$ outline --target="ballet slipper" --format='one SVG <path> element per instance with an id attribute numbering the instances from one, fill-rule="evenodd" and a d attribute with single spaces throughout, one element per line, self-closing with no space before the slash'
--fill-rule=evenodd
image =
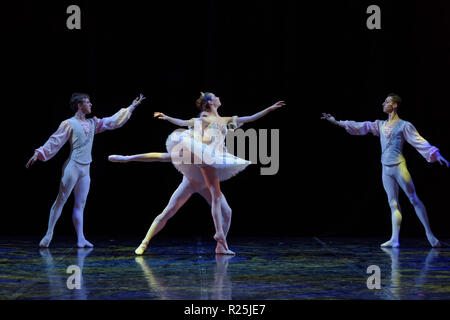
<path id="1" fill-rule="evenodd" d="M 390 240 L 380 245 L 382 247 L 387 247 L 398 248 L 400 245 L 398 241 L 397 239 L 397 241 L 393 239 L 390 239 Z"/>
<path id="2" fill-rule="evenodd" d="M 427 238 L 430 244 L 433 248 L 440 248 L 441 246 L 440 242 L 439 241 L 435 236 L 431 234 L 427 234 Z"/>
<path id="3" fill-rule="evenodd" d="M 432 248 L 441 248 L 442 247 L 441 243 L 437 240 L 437 242 L 433 244 L 431 244 Z"/>
<path id="4" fill-rule="evenodd" d="M 135 254 L 138 255 L 142 255 L 146 249 L 148 244 L 148 242 L 143 241 L 135 251 Z"/>
<path id="5" fill-rule="evenodd" d="M 80 248 L 93 248 L 94 246 L 94 245 L 85 239 L 83 240 L 79 240 L 77 243 L 77 247 Z"/>
<path id="6" fill-rule="evenodd" d="M 223 235 L 224 234 L 217 234 L 217 232 L 214 236 L 214 239 L 219 243 L 228 251 L 229 249 L 227 245 L 226 241 Z"/>
<path id="7" fill-rule="evenodd" d="M 52 239 L 52 235 L 48 235 L 48 234 L 43 237 L 39 244 L 40 249 L 41 248 L 48 248 L 50 243 Z"/>

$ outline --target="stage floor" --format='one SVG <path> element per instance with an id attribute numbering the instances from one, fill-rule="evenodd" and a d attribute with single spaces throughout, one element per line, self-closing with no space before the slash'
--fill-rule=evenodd
<path id="1" fill-rule="evenodd" d="M 439 249 L 430 249 L 426 239 L 402 239 L 402 247 L 398 249 L 383 249 L 378 246 L 387 239 L 362 238 L 229 238 L 230 248 L 236 252 L 236 256 L 214 255 L 215 243 L 209 239 L 181 238 L 154 238 L 152 245 L 143 256 L 136 256 L 133 251 L 142 239 L 124 239 L 88 238 L 96 247 L 92 249 L 76 249 L 74 238 L 56 238 L 49 249 L 37 248 L 40 238 L 8 238 L 2 237 L 0 247 L 0 299 L 37 299 L 140 300 L 144 299 L 193 300 L 232 300 L 353 299 L 375 300 L 408 299 L 450 299 L 450 256 L 449 239 L 440 239 L 446 245 Z M 380 267 L 381 289 L 368 289 L 367 280 L 373 273 L 367 273 L 367 268 L 372 265 Z M 68 266 L 76 265 L 81 272 L 80 289 L 69 289 L 74 273 L 67 273 Z"/>

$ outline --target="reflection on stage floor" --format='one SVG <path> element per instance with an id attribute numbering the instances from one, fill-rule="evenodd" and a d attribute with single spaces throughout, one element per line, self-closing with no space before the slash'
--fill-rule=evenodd
<path id="1" fill-rule="evenodd" d="M 245 300 L 342 299 L 346 300 L 437 299 L 450 299 L 450 250 L 447 245 L 437 249 L 431 249 L 425 239 L 402 239 L 402 248 L 391 249 L 378 247 L 383 239 L 367 238 L 229 238 L 230 248 L 236 252 L 235 256 L 216 255 L 214 241 L 198 238 L 155 238 L 143 256 L 135 256 L 134 251 L 141 239 L 109 239 L 105 238 L 89 239 L 95 244 L 95 248 L 78 249 L 74 247 L 74 239 L 56 238 L 49 249 L 38 249 L 39 238 L 12 237 L 8 238 L 3 237 L 0 246 L 0 299 L 123 300 L 161 300 Z M 367 271 L 369 266 L 379 267 L 380 289 L 368 289 L 368 281 L 374 281 L 375 273 Z M 444 238 L 443 243 L 450 242 Z"/>

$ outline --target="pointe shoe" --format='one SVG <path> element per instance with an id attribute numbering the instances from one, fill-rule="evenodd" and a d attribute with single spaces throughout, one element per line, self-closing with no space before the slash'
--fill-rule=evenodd
<path id="1" fill-rule="evenodd" d="M 148 244 L 148 242 L 143 241 L 135 251 L 135 254 L 138 255 L 142 255 L 146 249 Z"/>
<path id="2" fill-rule="evenodd" d="M 85 239 L 81 241 L 78 241 L 77 243 L 77 247 L 80 248 L 93 248 L 94 246 L 94 245 Z"/>
<path id="3" fill-rule="evenodd" d="M 225 255 L 236 255 L 236 253 L 231 250 L 227 249 L 229 250 L 224 249 L 222 245 L 218 245 L 216 248 L 215 252 L 216 254 Z"/>
<path id="4" fill-rule="evenodd" d="M 236 253 L 229 249 L 227 250 L 222 244 L 218 243 L 217 244 L 215 251 L 216 254 L 225 255 L 235 255 Z"/>
<path id="5" fill-rule="evenodd" d="M 441 248 L 442 246 L 440 242 L 438 240 L 437 243 L 433 244 L 432 247 L 433 248 Z"/>
<path id="6" fill-rule="evenodd" d="M 435 238 L 430 241 L 429 239 L 430 244 L 432 248 L 440 248 L 441 246 L 441 244 L 439 240 Z"/>
<path id="7" fill-rule="evenodd" d="M 223 235 L 221 236 L 220 236 L 216 234 L 215 234 L 213 238 L 220 244 L 221 244 L 226 251 L 229 251 L 229 249 L 225 239 Z"/>
<path id="8" fill-rule="evenodd" d="M 114 162 L 118 162 L 122 163 L 124 162 L 128 162 L 128 158 L 127 156 L 117 155 L 110 155 L 108 158 L 109 161 Z"/>
<path id="9" fill-rule="evenodd" d="M 438 239 L 433 235 L 428 235 L 427 233 L 427 238 L 431 246 L 431 247 L 436 248 L 440 248 L 441 246 L 441 245 Z"/>
<path id="10" fill-rule="evenodd" d="M 39 244 L 39 247 L 42 248 L 48 248 L 50 243 L 52 239 L 52 236 L 47 235 L 43 237 Z"/>

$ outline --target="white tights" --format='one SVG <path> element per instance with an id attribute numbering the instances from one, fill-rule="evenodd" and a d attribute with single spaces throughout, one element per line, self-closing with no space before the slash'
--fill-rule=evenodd
<path id="1" fill-rule="evenodd" d="M 83 231 L 83 213 L 90 185 L 90 176 L 89 174 L 90 164 L 80 164 L 72 160 L 67 160 L 63 168 L 63 172 L 58 195 L 50 211 L 47 233 L 40 243 L 40 247 L 48 247 L 52 238 L 55 225 L 61 214 L 63 208 L 72 191 L 74 191 L 75 200 L 72 217 L 78 240 L 77 244 L 82 247 L 90 245 L 85 239 Z"/>
<path id="2" fill-rule="evenodd" d="M 405 161 L 400 163 L 400 164 L 391 166 L 383 165 L 382 174 L 383 185 L 387 195 L 392 217 L 392 234 L 390 244 L 395 244 L 392 246 L 398 246 L 400 226 L 402 218 L 399 202 L 399 185 L 407 196 L 414 208 L 417 215 L 425 229 L 428 240 L 433 247 L 438 245 L 439 241 L 434 236 L 431 230 L 428 219 L 426 208 L 417 196 L 412 179 L 407 169 Z"/>

